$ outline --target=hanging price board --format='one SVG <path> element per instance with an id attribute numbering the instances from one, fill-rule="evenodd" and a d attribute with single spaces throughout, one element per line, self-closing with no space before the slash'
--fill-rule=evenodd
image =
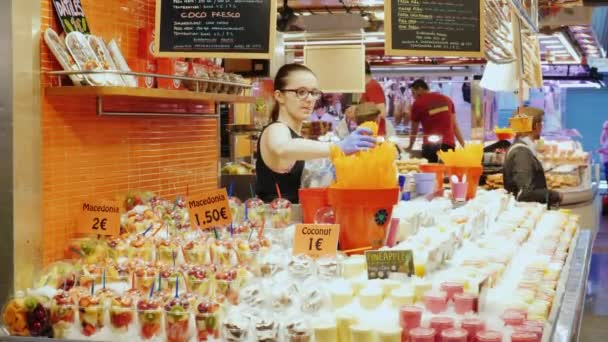
<path id="1" fill-rule="evenodd" d="M 200 227 L 200 229 L 209 229 L 220 226 L 229 225 L 232 221 L 231 212 L 229 206 L 227 192 L 225 188 L 205 192 L 200 195 L 187 198 L 186 201 L 187 207 L 189 211 L 190 220 L 192 227 Z"/>
<path id="2" fill-rule="evenodd" d="M 90 34 L 90 29 L 80 0 L 52 0 L 57 15 L 62 26 L 66 34 L 74 31 L 78 31 L 84 34 Z"/>
<path id="3" fill-rule="evenodd" d="M 82 203 L 78 214 L 77 223 L 77 232 L 83 234 L 111 235 L 116 236 L 120 235 L 120 211 L 121 206 L 119 201 L 88 201 Z"/>
<path id="4" fill-rule="evenodd" d="M 325 256 L 332 257 L 336 255 L 340 228 L 340 225 L 330 224 L 297 224 L 295 230 L 295 232 L 292 255 L 297 255 L 304 254 L 314 258 Z"/>

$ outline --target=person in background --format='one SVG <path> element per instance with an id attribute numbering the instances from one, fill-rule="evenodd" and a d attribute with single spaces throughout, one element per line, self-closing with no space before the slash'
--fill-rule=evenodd
<path id="1" fill-rule="evenodd" d="M 313 112 L 310 116 L 309 121 L 313 122 L 320 121 L 329 122 L 334 123 L 336 119 L 337 118 L 329 114 L 326 110 L 327 107 L 324 98 L 320 98 L 315 104 Z"/>
<path id="2" fill-rule="evenodd" d="M 542 131 L 544 111 L 540 109 L 529 107 L 524 107 L 518 112 L 531 118 L 533 122 L 531 132 L 517 134 L 516 139 L 507 154 L 503 167 L 503 174 L 504 188 L 516 197 L 517 201 L 545 203 L 549 205 L 556 205 L 562 202 L 563 196 L 560 192 L 554 191 L 548 189 L 544 169 L 541 163 L 537 157 L 537 153 L 534 142 L 539 139 Z"/>
<path id="3" fill-rule="evenodd" d="M 426 159 L 431 163 L 438 163 L 437 151 L 441 150 L 445 151 L 455 148 L 456 138 L 462 147 L 465 143 L 456 119 L 454 105 L 450 98 L 439 93 L 435 92 L 430 92 L 428 84 L 423 79 L 418 79 L 412 83 L 410 87 L 415 100 L 411 110 L 411 122 L 410 141 L 408 150 L 411 150 L 415 142 L 420 125 L 422 125 L 423 136 L 422 157 Z M 439 136 L 442 140 L 441 144 L 433 141 L 429 137 L 434 135 Z"/>
<path id="4" fill-rule="evenodd" d="M 608 121 L 604 121 L 602 133 L 600 139 L 600 148 L 598 151 L 600 155 L 601 162 L 603 166 L 604 170 L 604 176 L 607 183 L 608 181 Z"/>
<path id="5" fill-rule="evenodd" d="M 380 116 L 382 120 L 379 120 L 379 135 L 386 135 L 386 126 L 385 122 L 386 114 L 386 100 L 384 91 L 382 85 L 372 77 L 370 64 L 366 62 L 365 65 L 365 82 L 366 80 L 365 92 L 361 98 L 360 103 L 372 103 L 378 108 L 380 112 Z"/>
<path id="6" fill-rule="evenodd" d="M 271 123 L 263 129 L 258 140 L 256 164 L 256 195 L 265 202 L 269 202 L 278 197 L 277 186 L 281 192 L 283 197 L 294 203 L 299 203 L 299 192 L 305 161 L 314 159 L 329 158 L 333 148 L 338 148 L 347 154 L 374 147 L 376 142 L 369 129 L 359 128 L 343 140 L 335 144 L 306 139 L 301 137 L 302 123 L 309 118 L 314 108 L 315 103 L 321 96 L 316 75 L 308 67 L 298 64 L 288 64 L 281 67 L 278 71 L 274 81 L 274 95 L 275 103 L 271 115 Z"/>

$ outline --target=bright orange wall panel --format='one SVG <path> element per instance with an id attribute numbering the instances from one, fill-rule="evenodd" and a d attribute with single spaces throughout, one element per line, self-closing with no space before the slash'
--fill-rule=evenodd
<path id="1" fill-rule="evenodd" d="M 43 236 L 44 245 L 43 262 L 47 264 L 62 257 L 66 241 L 74 237 L 76 209 L 81 201 L 93 197 L 108 197 L 134 190 L 151 190 L 166 198 L 185 193 L 187 188 L 191 193 L 217 187 L 219 138 L 216 119 L 127 117 L 97 117 L 95 98 L 54 98 L 42 96 L 43 172 Z M 146 63 L 138 58 L 138 29 L 154 22 L 154 0 L 81 0 L 93 34 L 100 36 L 106 40 L 116 39 L 131 68 L 138 70 Z M 51 0 L 41 0 L 42 10 L 42 30 L 51 27 L 59 33 L 61 29 L 55 16 Z M 57 70 L 61 67 L 41 40 L 41 71 Z M 42 88 L 51 84 L 52 80 L 42 75 Z"/>

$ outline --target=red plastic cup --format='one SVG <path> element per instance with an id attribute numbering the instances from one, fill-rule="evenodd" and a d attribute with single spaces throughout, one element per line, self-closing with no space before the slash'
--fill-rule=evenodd
<path id="1" fill-rule="evenodd" d="M 405 331 L 420 327 L 423 309 L 419 307 L 415 306 L 401 306 L 399 315 L 400 319 L 400 325 L 403 329 Z"/>
<path id="2" fill-rule="evenodd" d="M 522 314 L 518 312 L 512 311 L 508 311 L 504 313 L 501 317 L 504 322 L 506 326 L 514 326 L 512 327 L 522 326 L 525 320 L 525 316 Z"/>
<path id="3" fill-rule="evenodd" d="M 435 340 L 436 333 L 435 329 L 429 328 L 423 328 L 419 327 L 417 328 L 411 329 L 409 332 L 409 341 L 412 342 L 434 342 Z"/>
<path id="4" fill-rule="evenodd" d="M 479 342 L 502 342 L 502 333 L 501 333 L 494 331 L 488 330 L 484 330 L 486 331 L 481 331 L 476 334 L 476 341 Z"/>
<path id="5" fill-rule="evenodd" d="M 464 284 L 459 282 L 445 282 L 441 284 L 441 290 L 445 292 L 446 292 L 447 296 L 448 302 L 453 300 L 455 294 L 464 292 Z"/>
<path id="6" fill-rule="evenodd" d="M 464 313 L 475 311 L 475 304 L 478 298 L 477 296 L 469 293 L 459 293 L 455 294 L 454 298 L 455 312 L 458 314 L 466 314 Z"/>
<path id="7" fill-rule="evenodd" d="M 515 331 L 511 336 L 511 341 L 514 342 L 537 342 L 538 338 L 536 334 L 532 332 L 520 331 Z"/>
<path id="8" fill-rule="evenodd" d="M 441 335 L 444 330 L 448 330 L 449 329 L 454 328 L 454 319 L 449 317 L 445 317 L 437 316 L 438 317 L 434 317 L 430 320 L 430 324 L 429 324 L 431 328 L 435 329 L 436 333 L 436 337 L 435 341 L 437 342 L 441 342 Z"/>
<path id="9" fill-rule="evenodd" d="M 468 342 L 474 342 L 477 332 L 483 331 L 485 328 L 485 323 L 483 320 L 476 318 L 466 318 L 468 319 L 463 319 L 461 323 L 462 329 L 463 329 L 467 330 L 468 334 Z"/>
<path id="10" fill-rule="evenodd" d="M 443 331 L 441 335 L 442 339 L 442 342 L 467 342 L 468 337 L 468 333 L 467 330 L 458 328 L 451 328 L 453 329 L 448 329 Z"/>
<path id="11" fill-rule="evenodd" d="M 424 294 L 424 301 L 426 309 L 432 313 L 436 314 L 447 311 L 447 294 L 444 292 L 436 292 L 430 291 Z"/>

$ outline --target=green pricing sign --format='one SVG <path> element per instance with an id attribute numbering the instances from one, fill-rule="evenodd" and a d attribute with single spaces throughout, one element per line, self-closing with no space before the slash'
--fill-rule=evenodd
<path id="1" fill-rule="evenodd" d="M 403 273 L 411 277 L 414 273 L 414 267 L 413 254 L 411 250 L 388 250 L 386 251 L 367 251 L 365 255 L 367 263 L 368 275 L 368 279 L 388 279 L 391 272 L 392 273 Z"/>
<path id="2" fill-rule="evenodd" d="M 54 5 L 55 10 L 63 28 L 66 33 L 74 31 L 78 31 L 85 34 L 90 34 L 90 29 L 80 0 L 52 0 Z"/>

